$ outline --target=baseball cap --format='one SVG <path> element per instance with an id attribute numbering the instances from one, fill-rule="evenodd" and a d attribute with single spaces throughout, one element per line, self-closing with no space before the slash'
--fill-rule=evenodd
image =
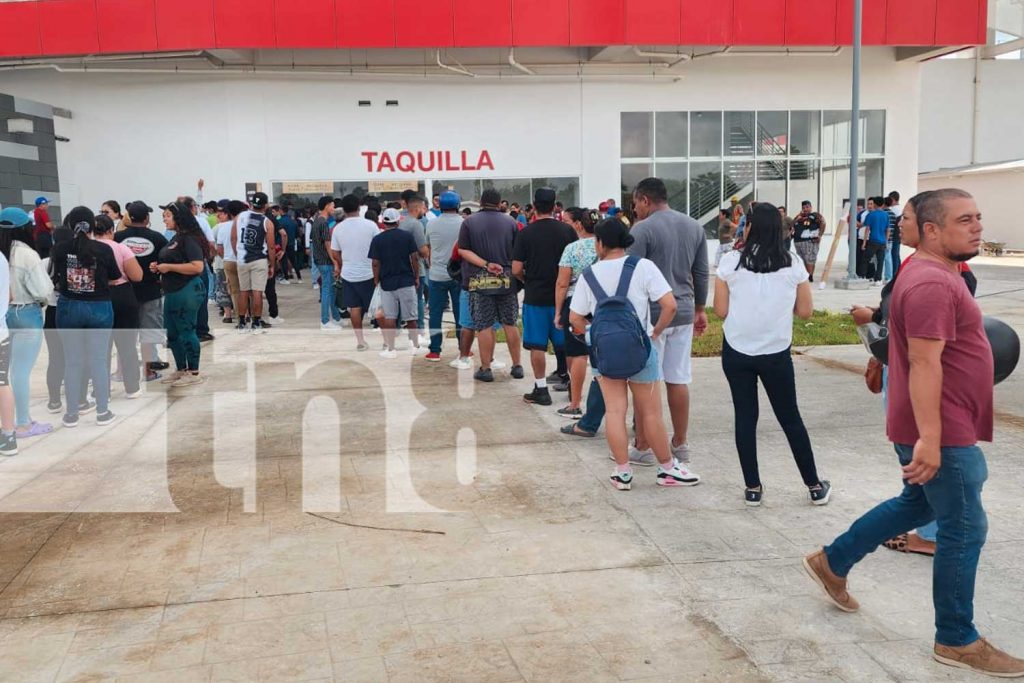
<path id="1" fill-rule="evenodd" d="M 216 202 L 218 210 L 227 212 L 230 205 L 230 199 L 222 199 Z"/>
<path id="2" fill-rule="evenodd" d="M 599 206 L 599 210 L 602 212 L 606 212 L 609 208 L 609 206 L 607 202 L 601 202 Z"/>
<path id="3" fill-rule="evenodd" d="M 534 203 L 538 203 L 543 204 L 547 203 L 552 204 L 556 201 L 557 197 L 556 193 L 553 189 L 545 187 L 536 189 L 534 197 Z"/>
<path id="4" fill-rule="evenodd" d="M 390 208 L 384 210 L 381 219 L 383 223 L 391 225 L 400 223 L 401 219 L 401 215 L 399 211 L 395 209 Z"/>
<path id="5" fill-rule="evenodd" d="M 252 208 L 257 209 L 261 209 L 266 207 L 269 202 L 269 198 L 267 194 L 262 192 L 255 192 L 252 198 L 251 204 Z"/>
<path id="6" fill-rule="evenodd" d="M 126 210 L 130 219 L 133 221 L 138 221 L 143 220 L 154 210 L 143 201 L 140 200 L 131 202 L 127 205 Z"/>
<path id="7" fill-rule="evenodd" d="M 461 198 L 459 194 L 453 191 L 446 191 L 440 195 L 439 202 L 439 206 L 441 210 L 451 210 L 458 209 L 461 204 Z"/>
<path id="8" fill-rule="evenodd" d="M 49 200 L 45 197 L 41 196 L 36 198 L 35 202 L 35 206 L 39 207 L 43 204 L 48 204 Z"/>
<path id="9" fill-rule="evenodd" d="M 0 211 L 0 228 L 10 229 L 15 228 L 20 228 L 31 223 L 30 218 L 25 211 L 17 207 L 9 207 Z"/>

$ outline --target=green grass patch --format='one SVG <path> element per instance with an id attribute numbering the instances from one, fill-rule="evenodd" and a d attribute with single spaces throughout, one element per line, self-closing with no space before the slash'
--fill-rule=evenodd
<path id="1" fill-rule="evenodd" d="M 847 314 L 816 310 L 809 320 L 794 319 L 793 328 L 793 346 L 824 346 L 858 344 L 860 342 L 853 319 Z M 708 329 L 702 337 L 694 339 L 693 350 L 693 357 L 720 357 L 723 341 L 723 321 L 710 310 L 708 314 L 709 322 Z"/>

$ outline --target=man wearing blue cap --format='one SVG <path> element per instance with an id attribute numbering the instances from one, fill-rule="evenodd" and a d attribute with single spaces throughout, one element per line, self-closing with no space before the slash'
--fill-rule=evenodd
<path id="1" fill-rule="evenodd" d="M 52 222 L 48 213 L 49 200 L 45 196 L 41 196 L 35 199 L 35 209 L 33 212 L 33 219 L 35 227 L 33 233 L 33 238 L 38 246 L 40 243 L 41 239 L 46 240 L 51 236 L 55 226 Z M 52 242 L 52 238 L 47 241 Z"/>
<path id="2" fill-rule="evenodd" d="M 450 300 L 456 326 L 457 339 L 461 332 L 460 315 L 461 281 L 451 279 L 448 273 L 448 266 L 461 229 L 463 220 L 458 212 L 461 205 L 461 198 L 455 191 L 445 191 L 438 199 L 438 207 L 442 213 L 427 224 L 426 233 L 428 256 L 430 348 L 426 360 L 430 362 L 440 362 L 443 337 L 441 328 L 444 312 Z"/>

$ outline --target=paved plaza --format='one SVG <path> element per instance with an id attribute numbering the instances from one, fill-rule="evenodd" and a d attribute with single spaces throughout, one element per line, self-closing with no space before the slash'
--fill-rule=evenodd
<path id="1" fill-rule="evenodd" d="M 151 386 L 141 401 L 113 400 L 119 421 L 107 429 L 84 423 L 23 444 L 21 455 L 0 462 L 0 675 L 2 681 L 539 681 L 942 681 L 983 680 L 932 662 L 931 560 L 881 549 L 851 574 L 851 591 L 862 603 L 860 614 L 844 614 L 831 607 L 804 573 L 799 558 L 838 534 L 870 506 L 900 491 L 900 470 L 884 434 L 881 404 L 856 372 L 867 360 L 862 348 L 802 349 L 795 360 L 801 405 L 822 474 L 836 487 L 829 507 L 812 507 L 766 400 L 759 438 L 765 505 L 747 509 L 732 434 L 732 406 L 718 359 L 696 361 L 690 440 L 702 485 L 688 489 L 656 488 L 653 472 L 639 468 L 632 492 L 617 492 L 606 483 L 611 467 L 604 441 L 561 437 L 555 409 L 526 405 L 519 397 L 530 385 L 500 372 L 494 385 L 473 384 L 469 374 L 403 356 L 394 362 L 355 352 L 349 334 L 328 336 L 312 328 L 319 309 L 307 283 L 279 288 L 286 325 L 263 337 L 238 336 L 222 328 L 203 352 L 209 383 L 183 391 Z M 991 529 L 981 560 L 976 610 L 979 630 L 1012 653 L 1024 654 L 1024 370 L 996 389 L 996 443 L 986 448 L 991 473 L 985 492 Z M 1023 269 L 982 264 L 978 269 L 982 307 L 1024 330 Z M 878 292 L 828 292 L 815 293 L 820 307 L 876 302 Z M 35 367 L 40 398 L 46 352 Z"/>

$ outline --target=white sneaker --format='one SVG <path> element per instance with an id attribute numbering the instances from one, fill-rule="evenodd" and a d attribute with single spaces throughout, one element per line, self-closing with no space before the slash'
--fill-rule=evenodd
<path id="1" fill-rule="evenodd" d="M 421 356 L 425 356 L 429 351 L 426 346 L 414 346 L 409 349 L 410 355 L 414 357 Z"/>
<path id="2" fill-rule="evenodd" d="M 645 467 L 650 467 L 657 464 L 657 459 L 652 448 L 642 451 L 631 445 L 628 452 L 629 464 Z M 609 458 L 614 460 L 614 456 L 610 454 Z"/>
<path id="3" fill-rule="evenodd" d="M 281 325 L 285 323 L 285 319 L 278 317 L 272 317 L 268 318 L 268 322 L 273 325 Z"/>
<path id="4" fill-rule="evenodd" d="M 135 392 L 126 392 L 125 398 L 131 400 L 138 399 L 144 395 L 144 390 L 141 388 Z"/>
<path id="5" fill-rule="evenodd" d="M 419 340 L 420 346 L 429 346 L 430 342 L 430 336 L 425 334 L 420 334 Z"/>
<path id="6" fill-rule="evenodd" d="M 318 282 L 314 282 L 312 286 L 313 291 L 314 290 L 318 290 L 320 289 L 320 285 Z"/>
<path id="7" fill-rule="evenodd" d="M 473 367 L 472 361 L 468 358 L 463 358 L 459 358 L 454 360 L 449 363 L 449 366 L 455 369 L 460 370 L 471 370 Z"/>
<path id="8" fill-rule="evenodd" d="M 291 284 L 290 280 L 284 279 L 279 279 L 277 283 L 278 284 L 285 285 L 289 285 Z"/>
<path id="9" fill-rule="evenodd" d="M 685 443 L 678 447 L 674 446 L 670 441 L 671 452 L 678 462 L 688 465 L 691 461 L 690 448 L 688 443 Z"/>
<path id="10" fill-rule="evenodd" d="M 499 360 L 492 360 L 491 367 L 492 370 L 501 370 L 507 367 L 506 363 Z"/>
<path id="11" fill-rule="evenodd" d="M 337 323 L 333 321 L 329 321 L 328 323 L 322 323 L 320 327 L 321 331 L 334 332 L 338 332 L 341 328 Z"/>
<path id="12" fill-rule="evenodd" d="M 407 351 L 410 347 L 409 345 L 398 340 L 395 345 L 395 351 Z"/>
<path id="13" fill-rule="evenodd" d="M 389 350 L 385 349 L 379 353 L 381 358 L 388 359 L 397 359 L 397 351 L 393 350 Z"/>

